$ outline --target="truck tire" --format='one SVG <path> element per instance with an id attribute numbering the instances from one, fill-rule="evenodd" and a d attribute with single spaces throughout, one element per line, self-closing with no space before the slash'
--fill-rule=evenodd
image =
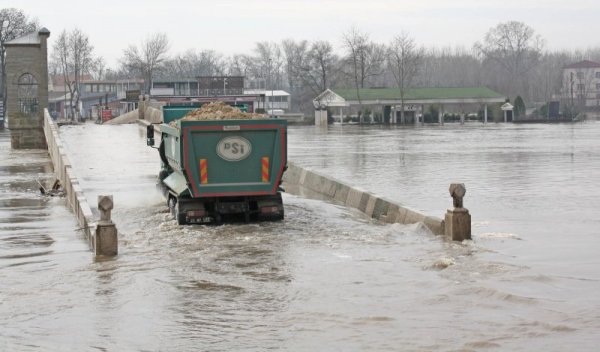
<path id="1" fill-rule="evenodd" d="M 168 196 L 167 203 L 167 205 L 171 214 L 174 216 L 175 216 L 175 206 L 177 201 L 176 200 L 173 196 Z"/>
<path id="2" fill-rule="evenodd" d="M 178 225 L 185 225 L 187 224 L 186 213 L 180 210 L 179 202 L 176 202 L 174 209 L 174 216 L 177 221 Z"/>

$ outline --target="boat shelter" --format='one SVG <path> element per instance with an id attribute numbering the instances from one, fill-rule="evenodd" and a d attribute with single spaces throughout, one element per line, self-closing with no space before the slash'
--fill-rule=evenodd
<path id="1" fill-rule="evenodd" d="M 333 113 L 334 120 L 343 121 L 343 117 L 360 110 L 372 112 L 379 111 L 385 123 L 419 123 L 424 121 L 423 116 L 428 106 L 435 105 L 438 111 L 438 120 L 439 124 L 444 124 L 444 115 L 446 111 L 457 111 L 460 115 L 461 123 L 464 123 L 466 113 L 483 109 L 484 123 L 487 123 L 488 111 L 488 104 L 501 103 L 506 102 L 506 97 L 486 87 L 462 87 L 458 88 L 412 88 L 405 91 L 403 102 L 400 96 L 400 90 L 396 88 L 366 88 L 356 89 L 352 88 L 334 89 L 327 89 L 312 100 L 315 107 L 315 124 L 324 124 L 327 108 Z M 369 117 L 373 122 L 373 117 L 371 113 Z M 404 109 L 404 114 L 400 113 Z"/>

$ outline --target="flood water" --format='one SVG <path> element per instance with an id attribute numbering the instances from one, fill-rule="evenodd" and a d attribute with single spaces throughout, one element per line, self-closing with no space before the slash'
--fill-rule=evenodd
<path id="1" fill-rule="evenodd" d="M 0 350 L 14 351 L 65 350 L 134 351 L 267 351 L 465 351 L 498 350 L 595 351 L 600 343 L 600 289 L 598 229 L 600 225 L 600 123 L 568 125 L 456 125 L 402 128 L 335 126 L 327 128 L 291 127 L 289 133 L 289 159 L 441 218 L 451 203 L 447 186 L 454 180 L 467 184 L 465 203 L 473 218 L 473 241 L 452 244 L 416 225 L 380 224 L 362 217 L 356 212 L 331 203 L 284 194 L 286 218 L 283 222 L 216 226 L 178 226 L 167 211 L 166 204 L 153 188 L 158 167 L 157 151 L 145 146 L 145 134 L 137 125 L 60 127 L 70 160 L 92 205 L 98 194 L 114 194 L 113 218 L 120 232 L 120 254 L 114 259 L 95 261 L 62 199 L 40 197 L 35 179 L 51 180 L 46 153 L 10 150 L 6 132 L 0 133 L 0 195 Z"/>

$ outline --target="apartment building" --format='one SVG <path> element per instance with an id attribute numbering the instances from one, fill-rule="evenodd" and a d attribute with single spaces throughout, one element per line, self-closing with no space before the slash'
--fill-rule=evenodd
<path id="1" fill-rule="evenodd" d="M 561 96 L 564 103 L 578 106 L 587 110 L 593 110 L 600 109 L 600 63 L 588 60 L 582 61 L 566 65 L 563 69 Z"/>

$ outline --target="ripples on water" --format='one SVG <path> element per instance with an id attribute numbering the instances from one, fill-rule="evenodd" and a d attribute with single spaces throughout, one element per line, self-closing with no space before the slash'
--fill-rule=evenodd
<path id="1" fill-rule="evenodd" d="M 466 153 L 469 180 L 485 178 L 488 182 L 468 183 L 467 203 L 474 215 L 475 242 L 450 243 L 432 235 L 420 225 L 378 224 L 344 207 L 285 194 L 286 218 L 283 222 L 216 226 L 178 226 L 168 213 L 164 202 L 153 189 L 159 161 L 155 151 L 145 146 L 143 133 L 135 126 L 89 126 L 60 128 L 73 164 L 92 205 L 98 193 L 115 195 L 114 219 L 120 232 L 120 254 L 117 258 L 94 261 L 60 199 L 37 209 L 42 220 L 15 224 L 9 220 L 32 212 L 17 207 L 5 209 L 2 226 L 15 228 L 16 233 L 0 235 L 0 350 L 86 350 L 263 351 L 267 349 L 297 351 L 368 351 L 523 350 L 594 350 L 599 323 L 598 281 L 588 271 L 575 276 L 537 269 L 536 256 L 523 254 L 533 240 L 517 211 L 499 210 L 489 205 L 479 208 L 478 186 L 503 194 L 496 182 L 504 177 L 489 171 L 501 160 L 519 160 L 506 149 L 488 146 L 490 154 L 509 154 L 499 159 L 475 150 Z M 464 149 L 451 143 L 460 135 L 476 144 L 486 141 L 485 130 L 436 130 L 334 129 L 325 135 L 313 128 L 295 128 L 290 130 L 290 159 L 380 191 L 438 215 L 449 205 L 445 175 L 430 170 L 454 170 L 446 151 Z M 41 200 L 26 171 L 21 179 L 22 190 L 1 199 L 23 199 L 33 207 Z M 407 138 L 390 142 L 405 153 L 381 147 L 392 132 Z M 13 150 L 2 157 L 3 166 L 18 164 Z M 520 133 L 497 129 L 499 134 L 516 139 Z M 523 186 L 528 206 L 539 205 Z M 2 174 L 3 180 L 19 173 L 18 167 Z M 20 261 L 41 261 L 35 264 L 10 266 Z M 559 259 L 574 266 L 578 262 L 570 257 Z M 556 251 L 550 242 L 542 251 Z M 494 214 L 510 214 L 508 221 Z M 510 221 L 514 228 L 497 226 Z M 39 160 L 44 165 L 48 160 L 40 153 Z M 2 193 L 11 189 L 3 181 Z M 14 250 L 10 246 L 23 246 L 26 250 Z M 597 248 L 596 242 L 587 242 L 588 247 Z M 511 187 L 520 183 L 510 180 Z"/>

